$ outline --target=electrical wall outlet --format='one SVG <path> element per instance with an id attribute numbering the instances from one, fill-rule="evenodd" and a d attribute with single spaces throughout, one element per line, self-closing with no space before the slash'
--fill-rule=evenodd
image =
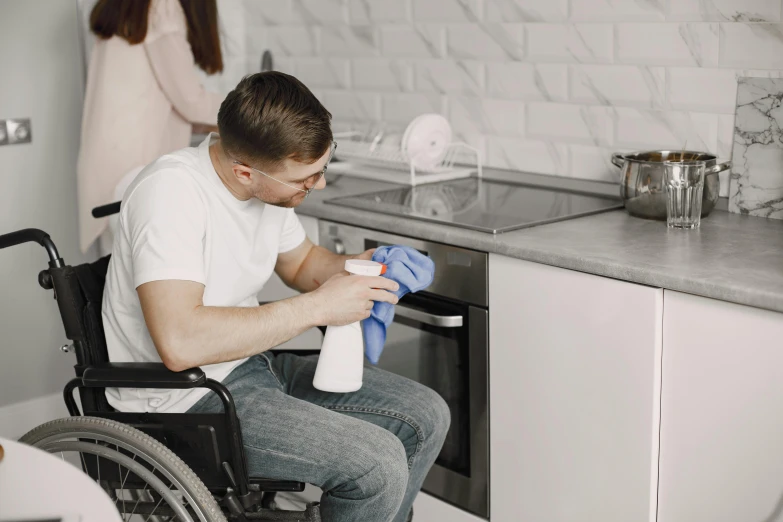
<path id="1" fill-rule="evenodd" d="M 0 146 L 8 144 L 8 136 L 7 132 L 6 121 L 4 120 L 0 120 Z"/>
<path id="2" fill-rule="evenodd" d="M 30 119 L 12 119 L 6 120 L 6 130 L 9 144 L 13 144 L 30 143 L 32 139 L 31 126 Z"/>

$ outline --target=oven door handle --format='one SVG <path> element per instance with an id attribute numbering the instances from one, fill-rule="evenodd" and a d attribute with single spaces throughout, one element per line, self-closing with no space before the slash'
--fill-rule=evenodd
<path id="1" fill-rule="evenodd" d="M 421 311 L 398 303 L 395 307 L 395 314 L 399 316 L 433 326 L 447 328 L 457 328 L 463 326 L 463 316 L 459 315 L 447 316 L 437 315 Z"/>

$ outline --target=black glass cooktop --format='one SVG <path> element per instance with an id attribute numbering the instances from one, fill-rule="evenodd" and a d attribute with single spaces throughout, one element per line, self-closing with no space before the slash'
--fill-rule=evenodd
<path id="1" fill-rule="evenodd" d="M 325 201 L 327 203 L 451 225 L 491 233 L 498 233 L 591 214 L 623 207 L 619 198 L 548 188 L 468 178 L 459 180 L 421 185 L 413 187 L 408 186 L 358 195 L 340 197 Z"/>

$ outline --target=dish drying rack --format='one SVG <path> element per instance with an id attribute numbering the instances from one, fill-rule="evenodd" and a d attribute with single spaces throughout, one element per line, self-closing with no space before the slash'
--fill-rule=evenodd
<path id="1" fill-rule="evenodd" d="M 399 143 L 383 143 L 381 132 L 372 136 L 356 131 L 347 131 L 334 134 L 337 145 L 335 156 L 340 161 L 330 164 L 329 173 L 349 175 L 414 186 L 422 184 L 466 178 L 476 172 L 478 178 L 482 178 L 482 164 L 479 150 L 463 142 L 452 142 L 447 145 L 440 160 L 436 162 L 423 161 L 418 157 L 409 157 L 401 148 Z"/>

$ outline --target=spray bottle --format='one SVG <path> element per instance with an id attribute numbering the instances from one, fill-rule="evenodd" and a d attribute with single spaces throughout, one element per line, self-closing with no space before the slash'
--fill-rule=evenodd
<path id="1" fill-rule="evenodd" d="M 313 382 L 315 388 L 324 391 L 338 393 L 345 393 L 359 390 L 362 386 L 364 353 L 364 346 L 360 320 L 347 325 L 327 327 L 322 346 Z M 345 270 L 353 275 L 378 276 L 385 272 L 386 266 L 374 261 L 350 259 L 345 261 Z"/>

